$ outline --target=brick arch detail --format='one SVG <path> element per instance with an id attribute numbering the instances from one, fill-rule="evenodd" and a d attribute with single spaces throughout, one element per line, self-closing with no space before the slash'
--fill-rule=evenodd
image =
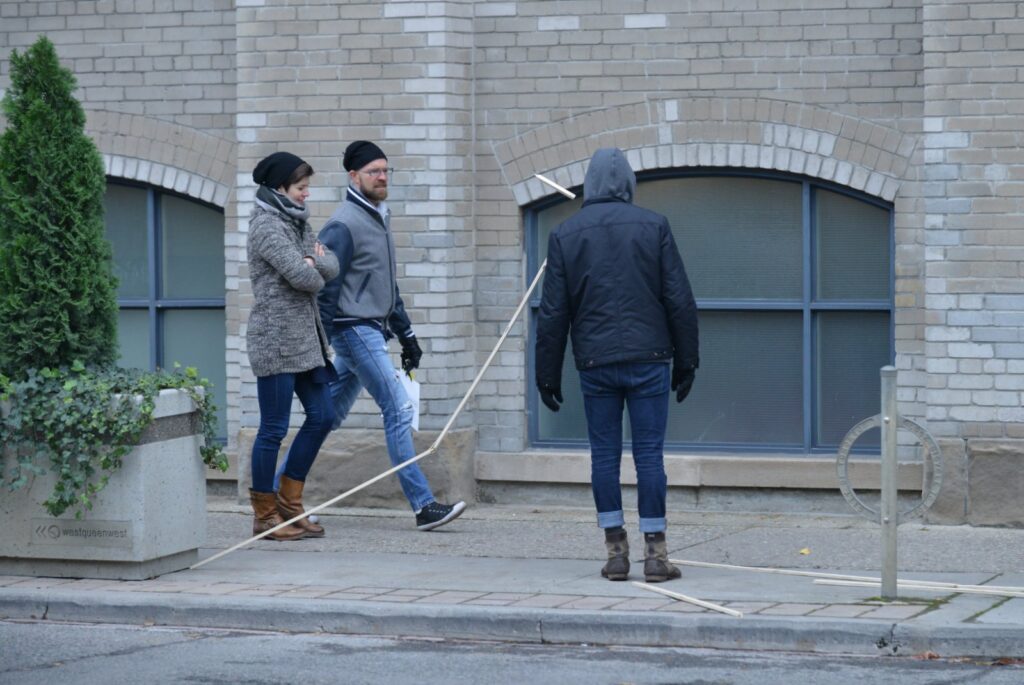
<path id="1" fill-rule="evenodd" d="M 149 117 L 105 111 L 88 111 L 86 131 L 95 141 L 103 157 L 108 176 L 134 180 L 164 188 L 225 208 L 234 182 L 235 142 L 188 127 Z"/>
<path id="2" fill-rule="evenodd" d="M 537 171 L 568 187 L 582 185 L 588 159 L 598 148 L 614 146 L 623 149 L 635 171 L 685 167 L 728 167 L 783 171 L 826 180 L 890 201 L 896 197 L 917 144 L 917 137 L 870 121 L 805 104 L 758 98 L 671 98 L 584 113 L 530 130 L 495 145 L 493 150 L 519 206 L 552 194 L 552 190 L 532 176 Z"/>

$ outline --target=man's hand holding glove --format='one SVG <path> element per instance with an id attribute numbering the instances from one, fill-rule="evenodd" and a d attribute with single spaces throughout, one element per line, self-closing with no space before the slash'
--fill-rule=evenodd
<path id="1" fill-rule="evenodd" d="M 691 366 L 687 367 L 682 367 L 678 363 L 673 366 L 671 382 L 671 389 L 676 392 L 676 401 L 681 404 L 690 392 L 695 378 L 695 367 Z"/>
<path id="2" fill-rule="evenodd" d="M 402 369 L 409 375 L 413 369 L 418 368 L 422 355 L 422 351 L 414 335 L 406 338 L 400 338 L 399 341 L 402 347 L 401 358 Z"/>
<path id="3" fill-rule="evenodd" d="M 538 391 L 542 402 L 553 412 L 558 412 L 560 408 L 560 403 L 564 402 L 561 392 L 560 386 L 549 384 L 538 384 Z"/>

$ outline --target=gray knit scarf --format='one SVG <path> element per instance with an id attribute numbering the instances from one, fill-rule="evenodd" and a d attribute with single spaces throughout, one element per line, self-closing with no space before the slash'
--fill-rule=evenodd
<path id="1" fill-rule="evenodd" d="M 268 211 L 274 211 L 283 215 L 295 224 L 300 227 L 309 219 L 310 212 L 307 206 L 296 203 L 287 196 L 264 185 L 259 185 L 256 196 L 256 203 Z"/>

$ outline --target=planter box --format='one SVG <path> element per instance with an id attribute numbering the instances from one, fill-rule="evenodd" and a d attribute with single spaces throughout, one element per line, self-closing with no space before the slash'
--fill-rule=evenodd
<path id="1" fill-rule="evenodd" d="M 72 509 L 55 519 L 41 506 L 52 490 L 55 479 L 52 474 L 37 476 L 31 484 L 13 492 L 0 490 L 0 574 L 133 580 L 149 578 L 188 567 L 198 559 L 198 548 L 206 539 L 206 498 L 205 469 L 198 447 L 202 444 L 201 425 L 192 400 L 181 390 L 164 390 L 157 399 L 153 422 L 145 431 L 138 445 L 124 457 L 122 467 L 112 474 L 106 487 L 93 498 L 93 507 L 76 520 Z"/>

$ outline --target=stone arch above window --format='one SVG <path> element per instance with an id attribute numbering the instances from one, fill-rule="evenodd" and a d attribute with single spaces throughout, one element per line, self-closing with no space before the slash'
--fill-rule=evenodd
<path id="1" fill-rule="evenodd" d="M 635 171 L 698 166 L 767 169 L 800 174 L 833 182 L 892 202 L 909 167 L 918 139 L 893 128 L 810 105 L 768 99 L 672 98 L 590 112 L 534 129 L 495 145 L 495 153 L 518 204 L 523 205 L 551 194 L 551 190 L 532 176 L 540 172 L 567 187 L 582 185 L 587 161 L 596 149 L 613 146 L 623 149 Z"/>
<path id="2" fill-rule="evenodd" d="M 93 137 L 103 157 L 107 174 L 113 177 L 134 180 L 170 190 L 224 208 L 228 201 L 234 174 L 235 143 L 201 131 L 150 117 L 104 111 L 89 111 L 87 115 L 86 131 Z"/>

